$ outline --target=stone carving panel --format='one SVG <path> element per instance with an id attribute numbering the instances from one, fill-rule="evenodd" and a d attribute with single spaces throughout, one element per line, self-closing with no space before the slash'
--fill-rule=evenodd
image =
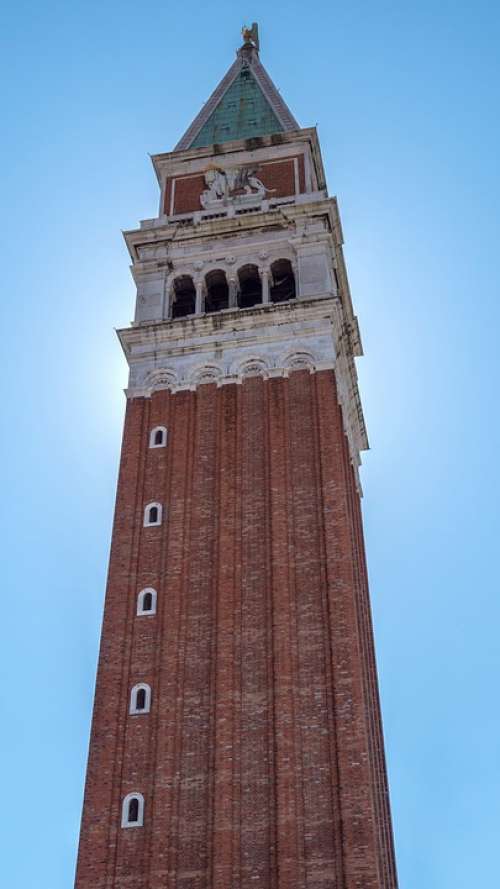
<path id="1" fill-rule="evenodd" d="M 259 199 L 265 198 L 266 188 L 256 174 L 258 168 L 246 166 L 224 169 L 217 167 L 210 168 L 205 175 L 205 181 L 207 188 L 200 196 L 200 202 L 203 209 L 208 210 L 214 210 L 232 204 L 236 206 L 252 203 Z"/>
<path id="2" fill-rule="evenodd" d="M 150 372 L 146 377 L 144 383 L 146 387 L 153 391 L 161 389 L 174 388 L 178 381 L 177 375 L 173 370 L 166 368 L 161 368 Z"/>
<path id="3" fill-rule="evenodd" d="M 315 369 L 316 363 L 314 356 L 310 352 L 298 351 L 287 356 L 285 360 L 285 365 L 289 371 L 300 370 L 308 370 L 312 373 Z"/>
<path id="4" fill-rule="evenodd" d="M 241 380 L 249 377 L 259 376 L 267 378 L 269 371 L 268 363 L 263 359 L 258 357 L 252 357 L 240 363 L 236 370 L 237 375 Z"/>
<path id="5" fill-rule="evenodd" d="M 201 384 L 213 383 L 220 384 L 224 376 L 224 372 L 221 366 L 213 364 L 209 364 L 196 368 L 191 374 L 189 380 L 190 384 L 195 387 Z"/>

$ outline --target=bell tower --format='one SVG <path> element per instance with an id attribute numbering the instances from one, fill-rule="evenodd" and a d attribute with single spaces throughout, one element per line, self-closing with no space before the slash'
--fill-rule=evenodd
<path id="1" fill-rule="evenodd" d="M 160 189 L 159 215 L 125 234 L 138 293 L 134 322 L 118 333 L 130 370 L 125 421 L 76 878 L 76 889 L 396 889 L 396 877 L 360 510 L 359 453 L 368 446 L 354 364 L 362 349 L 342 252 L 342 232 L 337 201 L 328 195 L 316 129 L 301 129 L 260 63 L 256 25 L 243 31 L 243 43 L 232 66 L 173 151 L 152 157 Z"/>

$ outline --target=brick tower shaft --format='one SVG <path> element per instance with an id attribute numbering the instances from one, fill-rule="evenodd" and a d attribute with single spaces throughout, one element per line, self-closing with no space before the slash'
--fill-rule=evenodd
<path id="1" fill-rule="evenodd" d="M 353 362 L 361 347 L 342 254 L 342 236 L 336 200 L 328 198 L 316 131 L 300 129 L 261 65 L 253 31 L 247 31 L 235 63 L 173 153 L 152 158 L 161 188 L 159 217 L 126 234 L 138 293 L 135 322 L 119 334 L 130 368 L 130 375 L 75 889 L 396 889 L 396 880 L 360 508 L 359 453 L 367 445 Z"/>

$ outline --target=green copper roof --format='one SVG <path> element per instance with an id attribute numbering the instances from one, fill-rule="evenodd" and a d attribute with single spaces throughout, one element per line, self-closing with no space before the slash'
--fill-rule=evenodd
<path id="1" fill-rule="evenodd" d="M 249 67 L 244 67 L 239 72 L 236 78 L 227 90 L 211 115 L 191 144 L 193 148 L 234 140 L 245 139 L 284 131 Z"/>

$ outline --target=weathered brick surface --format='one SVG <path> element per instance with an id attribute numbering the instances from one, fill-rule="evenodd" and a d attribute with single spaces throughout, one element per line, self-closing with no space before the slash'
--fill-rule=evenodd
<path id="1" fill-rule="evenodd" d="M 396 883 L 359 501 L 349 460 L 333 372 L 294 372 L 286 379 L 249 378 L 240 386 L 203 385 L 195 392 L 157 392 L 149 399 L 131 399 L 127 408 L 96 693 L 76 884 L 77 889 L 325 889 L 394 889 Z M 120 828 L 121 799 L 135 789 L 146 797 L 143 828 Z M 151 713 L 128 716 L 129 689 L 141 680 L 152 685 Z M 136 617 L 136 595 L 146 585 L 158 590 L 157 615 Z M 153 499 L 164 503 L 166 518 L 159 528 L 142 528 L 144 505 Z M 168 426 L 168 448 L 148 448 L 149 430 L 157 424 Z"/>

